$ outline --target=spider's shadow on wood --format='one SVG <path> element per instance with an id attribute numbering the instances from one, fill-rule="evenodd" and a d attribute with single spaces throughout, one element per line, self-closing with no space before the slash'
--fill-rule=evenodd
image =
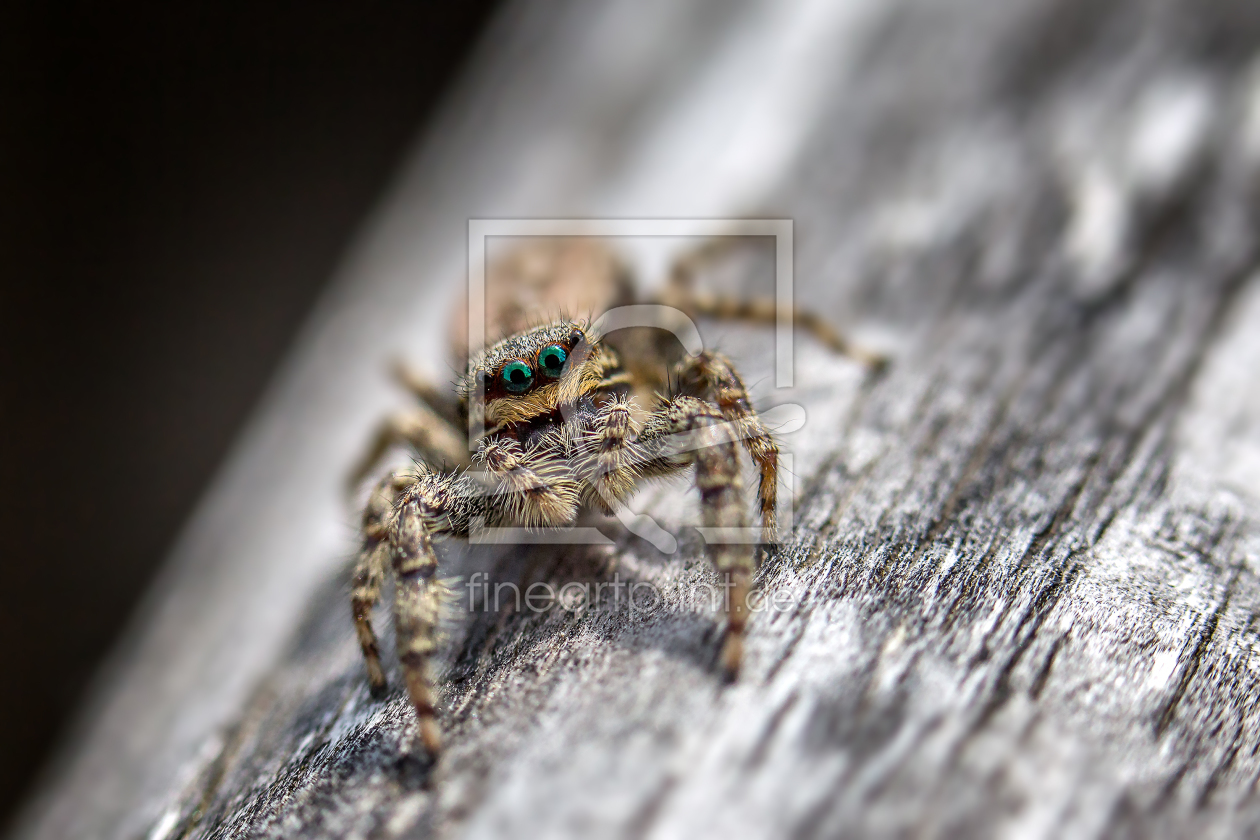
<path id="1" fill-rule="evenodd" d="M 718 663 L 719 627 L 713 615 L 682 608 L 660 596 L 660 584 L 621 559 L 630 556 L 644 558 L 644 565 L 663 565 L 670 559 L 642 541 L 621 533 L 613 546 L 566 544 L 520 545 L 499 551 L 488 564 L 484 557 L 464 567 L 482 570 L 481 591 L 470 595 L 466 585 L 474 571 L 464 575 L 460 602 L 452 610 L 460 638 L 451 640 L 447 670 L 442 680 L 449 688 L 472 680 L 476 674 L 509 665 L 521 645 L 536 647 L 557 644 L 556 636 L 584 626 L 616 645 L 633 650 L 654 649 L 720 679 Z M 558 597 L 542 609 L 532 608 L 515 596 L 543 583 L 548 592 L 562 594 L 567 585 L 581 590 L 585 598 L 575 605 Z M 651 598 L 638 598 L 641 609 L 630 609 L 628 593 L 635 587 L 651 587 Z M 701 550 L 684 538 L 678 555 L 691 561 Z M 475 557 L 480 551 L 474 548 L 465 559 Z"/>
<path id="2" fill-rule="evenodd" d="M 240 725 L 233 728 L 198 798 L 213 812 L 279 794 L 274 790 L 250 791 L 237 788 L 241 767 L 293 752 L 296 742 L 311 741 L 300 764 L 341 762 L 345 752 L 376 755 L 368 765 L 384 773 L 385 782 L 409 791 L 429 788 L 434 765 L 410 739 L 411 712 L 393 651 L 394 635 L 387 605 L 390 591 L 377 611 L 390 689 L 384 698 L 372 699 L 351 630 L 349 595 L 352 564 L 347 564 L 324 582 L 271 673 L 258 686 Z M 448 709 L 504 668 L 511 668 L 522 648 L 567 644 L 561 636 L 585 625 L 615 645 L 634 651 L 654 649 L 718 679 L 719 627 L 713 615 L 667 603 L 640 613 L 611 606 L 612 592 L 606 589 L 602 600 L 571 611 L 555 603 L 545 610 L 518 609 L 515 598 L 505 593 L 497 608 L 469 599 L 467 579 L 479 570 L 494 583 L 525 593 L 531 584 L 548 583 L 555 591 L 572 582 L 594 587 L 618 579 L 624 587 L 654 583 L 624 558 L 641 558 L 644 572 L 671 559 L 623 532 L 612 546 L 557 544 L 498 546 L 449 545 L 443 552 L 443 570 L 456 574 L 448 606 L 440 681 Z M 697 535 L 683 533 L 678 556 L 690 567 L 703 551 Z M 334 730 L 350 724 L 353 742 L 332 751 Z M 300 699 L 283 687 L 297 680 L 309 685 Z M 255 733 L 266 730 L 273 736 L 259 741 Z M 288 779 L 287 788 L 304 787 L 298 780 Z"/>

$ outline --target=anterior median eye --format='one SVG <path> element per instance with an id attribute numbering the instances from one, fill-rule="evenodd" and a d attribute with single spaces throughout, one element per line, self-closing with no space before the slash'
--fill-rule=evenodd
<path id="1" fill-rule="evenodd" d="M 533 382 L 534 376 L 533 371 L 528 364 L 522 361 L 516 360 L 505 365 L 501 374 L 504 385 L 509 392 L 516 393 L 522 393 L 528 389 Z"/>
<path id="2" fill-rule="evenodd" d="M 539 364 L 544 374 L 552 378 L 556 378 L 560 376 L 567 358 L 567 354 L 564 348 L 558 345 L 552 345 L 543 349 L 538 358 Z"/>

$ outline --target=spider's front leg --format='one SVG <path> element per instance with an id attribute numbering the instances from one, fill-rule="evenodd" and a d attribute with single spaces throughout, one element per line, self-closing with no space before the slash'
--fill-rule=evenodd
<path id="1" fill-rule="evenodd" d="M 772 543 L 776 540 L 777 520 L 778 447 L 774 439 L 752 407 L 750 398 L 741 377 L 726 356 L 710 351 L 704 351 L 695 356 L 684 359 L 675 367 L 675 378 L 684 392 L 716 403 L 723 417 L 736 427 L 739 438 L 757 467 L 759 474 L 758 496 L 762 523 L 762 538 L 764 543 Z"/>
<path id="2" fill-rule="evenodd" d="M 695 398 L 683 396 L 673 399 L 651 414 L 632 445 L 636 451 L 626 467 L 646 476 L 669 474 L 694 463 L 696 485 L 700 495 L 702 524 L 708 528 L 745 529 L 747 523 L 735 436 L 719 407 Z M 743 641 L 749 610 L 748 598 L 755 569 L 754 553 L 751 544 L 743 542 L 711 542 L 706 549 L 719 574 L 726 578 L 727 590 L 725 607 L 728 624 L 720 660 L 723 670 L 730 680 L 737 676 L 742 657 Z"/>
<path id="3" fill-rule="evenodd" d="M 416 713 L 422 742 L 430 753 L 436 756 L 441 748 L 440 730 L 437 725 L 435 699 L 429 668 L 430 659 L 436 647 L 437 628 L 440 616 L 440 601 L 434 578 L 438 566 L 431 537 L 444 526 L 440 523 L 452 505 L 451 491 L 456 480 L 431 474 L 422 476 L 399 496 L 389 534 L 396 586 L 394 609 L 397 650 L 409 697 Z"/>
<path id="4" fill-rule="evenodd" d="M 351 600 L 356 633 L 364 656 L 371 691 L 374 697 L 380 697 L 386 689 L 386 678 L 380 663 L 379 643 L 371 622 L 371 612 L 378 600 L 381 586 L 389 559 L 388 529 L 397 496 L 415 477 L 399 470 L 383 480 L 373 489 L 363 513 L 361 528 L 362 540 L 353 579 Z"/>
<path id="5" fill-rule="evenodd" d="M 370 624 L 370 610 L 377 600 L 386 562 L 391 562 L 396 588 L 393 607 L 397 649 L 408 693 L 416 713 L 422 742 L 432 755 L 439 753 L 441 740 L 435 717 L 435 701 L 428 665 L 435 648 L 440 609 L 440 594 L 435 579 L 437 563 L 432 540 L 449 535 L 466 535 L 473 517 L 484 516 L 484 495 L 468 477 L 432 473 L 421 467 L 419 473 L 398 470 L 375 487 L 364 514 L 363 541 L 352 596 L 355 623 L 374 693 L 379 695 L 385 687 L 385 676 L 380 664 L 377 638 Z"/>

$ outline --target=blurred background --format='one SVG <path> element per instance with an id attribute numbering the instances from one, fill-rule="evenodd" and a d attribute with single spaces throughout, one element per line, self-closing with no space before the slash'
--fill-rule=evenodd
<path id="1" fill-rule="evenodd" d="M 183 3 L 45 4 L 22 0 L 0 7 L 0 500 L 0 824 L 27 789 L 156 568 L 356 231 L 473 49 L 498 4 L 491 2 L 280 3 L 214 7 Z"/>

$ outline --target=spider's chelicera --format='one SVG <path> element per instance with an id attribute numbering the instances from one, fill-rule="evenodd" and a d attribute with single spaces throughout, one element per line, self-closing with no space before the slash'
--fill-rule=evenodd
<path id="1" fill-rule="evenodd" d="M 672 369 L 673 395 L 659 396 L 641 413 L 630 392 L 638 389 L 635 370 L 653 369 L 653 364 L 623 367 L 617 351 L 583 321 L 563 320 L 511 335 L 470 360 L 454 404 L 416 385 L 429 407 L 388 424 L 369 456 L 369 463 L 393 440 L 406 440 L 417 449 L 422 463 L 415 468 L 395 471 L 375 486 L 363 515 L 363 542 L 352 594 L 354 617 L 372 688 L 378 695 L 387 685 L 370 616 L 387 569 L 395 576 L 394 615 L 400 663 L 425 746 L 435 755 L 441 745 L 427 663 L 434 652 L 439 607 L 434 540 L 450 537 L 467 537 L 486 527 L 544 528 L 570 526 L 587 507 L 614 513 L 643 481 L 693 468 L 705 527 L 727 529 L 747 528 L 737 448 L 742 443 L 759 471 L 759 502 L 763 541 L 774 541 L 778 448 L 752 407 L 742 379 L 724 356 L 706 351 L 685 358 Z M 709 544 L 709 559 L 729 583 L 721 667 L 730 678 L 738 672 L 755 561 L 753 544 Z M 483 412 L 484 430 L 469 460 L 456 430 L 468 428 L 469 412 Z"/>

